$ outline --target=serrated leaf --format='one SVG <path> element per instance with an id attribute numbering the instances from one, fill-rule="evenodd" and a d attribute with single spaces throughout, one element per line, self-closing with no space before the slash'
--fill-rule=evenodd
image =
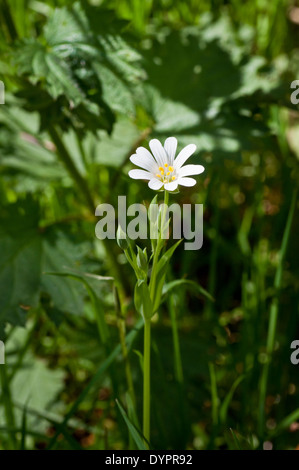
<path id="1" fill-rule="evenodd" d="M 112 111 L 134 114 L 133 88 L 135 84 L 144 78 L 144 73 L 140 66 L 141 56 L 119 36 L 107 33 L 99 35 L 90 25 L 91 18 L 86 13 L 89 9 L 85 7 L 86 12 L 78 1 L 71 6 L 56 9 L 44 27 L 44 36 L 37 39 L 24 40 L 19 46 L 14 56 L 18 67 L 19 75 L 29 77 L 30 81 L 25 80 L 21 96 L 27 100 L 26 106 L 31 110 L 43 109 L 41 103 L 45 102 L 47 113 L 41 113 L 42 128 L 47 128 L 48 124 L 59 123 L 66 130 L 70 125 L 83 134 L 89 129 L 95 132 L 99 129 L 111 130 L 114 119 Z M 47 93 L 52 98 L 52 102 L 47 102 Z M 29 97 L 35 92 L 36 98 Z M 30 89 L 31 84 L 34 90 Z"/>

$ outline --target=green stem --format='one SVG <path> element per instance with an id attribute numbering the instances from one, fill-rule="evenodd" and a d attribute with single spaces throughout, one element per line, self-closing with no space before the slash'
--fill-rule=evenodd
<path id="1" fill-rule="evenodd" d="M 210 363 L 209 364 L 209 369 L 211 384 L 211 388 L 212 408 L 212 418 L 213 426 L 216 427 L 218 423 L 218 398 L 217 387 L 216 374 L 214 364 Z"/>
<path id="2" fill-rule="evenodd" d="M 274 283 L 275 291 L 275 295 L 271 303 L 269 321 L 266 350 L 267 356 L 266 361 L 263 367 L 260 383 L 259 406 L 259 421 L 258 426 L 259 436 L 262 437 L 264 432 L 265 416 L 265 404 L 270 365 L 274 349 L 278 315 L 279 305 L 278 293 L 281 287 L 283 268 L 283 263 L 286 253 L 291 230 L 292 223 L 296 206 L 297 194 L 297 190 L 294 190 L 286 224 L 283 236 L 280 253 L 279 261 L 276 272 Z"/>
<path id="3" fill-rule="evenodd" d="M 152 270 L 149 288 L 150 288 L 150 290 L 151 298 L 154 299 L 154 295 L 156 282 L 156 269 L 159 258 L 160 253 L 163 246 L 163 238 L 161 238 L 161 236 L 164 231 L 165 218 L 168 205 L 169 197 L 169 193 L 165 189 L 164 194 L 164 208 L 161 219 L 161 223 L 160 227 L 159 236 L 154 254 Z"/>
<path id="4" fill-rule="evenodd" d="M 164 232 L 165 226 L 164 228 L 166 214 L 168 206 L 169 198 L 169 193 L 166 189 L 164 192 L 164 208 L 161 220 L 161 237 L 164 233 Z M 162 246 L 163 244 L 163 238 L 160 238 L 160 242 L 162 239 Z"/>
<path id="5" fill-rule="evenodd" d="M 6 365 L 1 365 L 0 368 L 1 385 L 2 385 L 1 395 L 1 399 L 3 402 L 5 413 L 6 423 L 7 427 L 13 430 L 15 427 L 15 422 L 10 390 L 8 376 L 7 377 Z M 12 430 L 9 434 L 11 449 L 13 451 L 16 447 L 16 440 L 15 435 Z"/>
<path id="6" fill-rule="evenodd" d="M 150 440 L 150 357 L 151 335 L 151 319 L 145 319 L 144 328 L 144 356 L 143 379 L 143 434 L 145 438 L 149 443 Z"/>
<path id="7" fill-rule="evenodd" d="M 174 302 L 172 296 L 169 300 L 169 307 L 171 322 L 173 342 L 174 355 L 175 369 L 175 377 L 178 383 L 182 385 L 183 383 L 183 373 L 181 356 L 178 329 L 176 314 Z"/>

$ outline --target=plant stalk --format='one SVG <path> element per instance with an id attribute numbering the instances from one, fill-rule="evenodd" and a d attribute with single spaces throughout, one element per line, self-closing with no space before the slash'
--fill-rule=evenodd
<path id="1" fill-rule="evenodd" d="M 144 336 L 143 381 L 143 434 L 148 443 L 150 440 L 150 358 L 151 336 L 151 320 L 146 317 L 144 324 Z M 163 237 L 166 213 L 168 205 L 169 195 L 168 191 L 164 190 L 164 207 L 161 219 L 161 223 L 159 237 L 154 254 L 151 276 L 149 287 L 152 300 L 155 298 L 156 281 L 157 271 L 157 265 L 159 260 L 159 256 L 163 246 Z"/>
<path id="2" fill-rule="evenodd" d="M 143 434 L 145 438 L 149 443 L 150 440 L 150 358 L 151 336 L 151 319 L 145 319 L 144 328 L 144 356 L 143 379 Z"/>

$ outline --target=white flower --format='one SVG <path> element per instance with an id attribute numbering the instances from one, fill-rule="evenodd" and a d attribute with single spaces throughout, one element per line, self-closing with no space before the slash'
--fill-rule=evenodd
<path id="1" fill-rule="evenodd" d="M 140 179 L 149 180 L 148 186 L 154 190 L 159 190 L 164 186 L 164 190 L 172 191 L 176 190 L 179 185 L 190 187 L 196 185 L 196 180 L 188 176 L 201 174 L 204 170 L 204 166 L 191 164 L 183 166 L 189 157 L 195 152 L 196 148 L 195 144 L 190 144 L 183 148 L 176 158 L 175 157 L 177 146 L 177 139 L 174 137 L 167 138 L 163 147 L 160 141 L 156 139 L 151 140 L 149 144 L 152 154 L 146 148 L 142 147 L 137 148 L 136 153 L 130 157 L 131 162 L 142 169 L 134 169 L 129 172 L 129 176 L 134 179 Z"/>

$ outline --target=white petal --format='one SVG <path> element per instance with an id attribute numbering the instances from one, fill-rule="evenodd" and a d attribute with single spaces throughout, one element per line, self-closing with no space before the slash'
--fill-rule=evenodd
<path id="1" fill-rule="evenodd" d="M 172 181 L 174 182 L 166 183 L 164 186 L 165 190 L 172 191 L 176 190 L 178 185 L 178 181 Z"/>
<path id="2" fill-rule="evenodd" d="M 166 139 L 164 144 L 164 148 L 168 156 L 169 160 L 169 163 L 172 167 L 174 160 L 175 156 L 177 147 L 177 139 L 174 137 L 170 137 Z"/>
<path id="3" fill-rule="evenodd" d="M 163 183 L 159 180 L 156 178 L 152 178 L 149 182 L 148 184 L 149 188 L 155 190 L 159 190 L 163 185 Z"/>
<path id="4" fill-rule="evenodd" d="M 177 169 L 181 168 L 181 167 L 191 155 L 195 152 L 196 148 L 196 145 L 192 144 L 189 144 L 181 150 L 174 162 L 174 168 Z"/>
<path id="5" fill-rule="evenodd" d="M 197 165 L 189 164 L 191 165 L 186 165 L 182 167 L 178 170 L 178 175 L 179 177 L 183 177 L 193 175 L 198 175 L 202 173 L 205 169 L 202 165 Z"/>
<path id="6" fill-rule="evenodd" d="M 178 184 L 183 186 L 190 187 L 195 185 L 196 184 L 196 180 L 192 178 L 184 177 L 178 179 Z"/>
<path id="7" fill-rule="evenodd" d="M 153 175 L 147 171 L 136 169 L 134 169 L 129 171 L 129 176 L 133 179 L 142 179 L 149 180 L 151 179 Z"/>
<path id="8" fill-rule="evenodd" d="M 149 151 L 144 148 L 140 147 L 136 150 L 136 154 L 134 154 L 130 157 L 130 161 L 137 166 L 138 166 L 151 172 L 153 172 L 157 171 L 157 164 L 155 160 Z"/>
<path id="9" fill-rule="evenodd" d="M 151 150 L 158 163 L 158 165 L 164 167 L 165 162 L 166 163 L 170 163 L 168 161 L 167 155 L 160 141 L 156 139 L 152 139 L 149 143 Z"/>

